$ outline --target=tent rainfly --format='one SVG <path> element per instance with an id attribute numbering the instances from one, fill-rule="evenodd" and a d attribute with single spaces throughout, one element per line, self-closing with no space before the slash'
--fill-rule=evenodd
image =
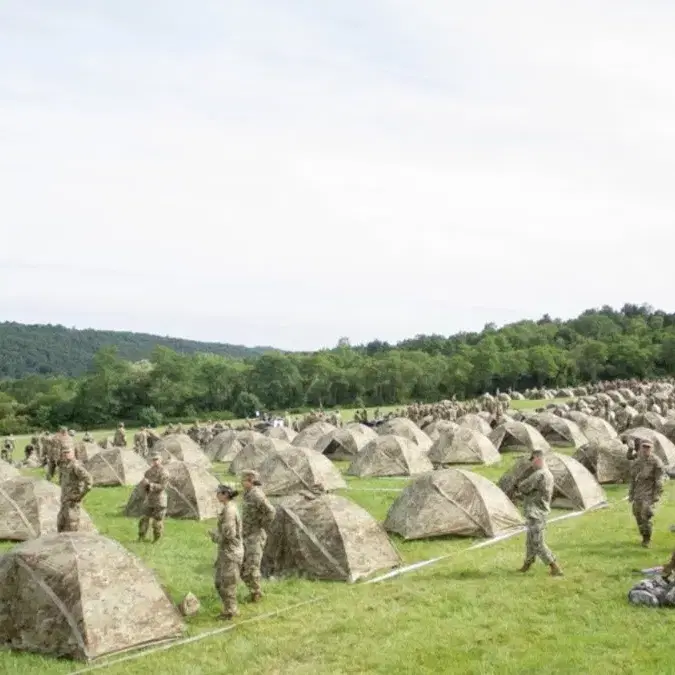
<path id="1" fill-rule="evenodd" d="M 292 428 L 285 426 L 280 427 L 270 427 L 262 434 L 270 438 L 281 440 L 291 443 L 297 434 Z"/>
<path id="2" fill-rule="evenodd" d="M 56 485 L 43 479 L 18 476 L 0 483 L 0 540 L 24 541 L 48 534 L 56 533 L 58 513 L 60 509 L 61 489 Z M 95 528 L 88 514 L 82 508 L 80 520 L 80 527 L 82 531 L 96 532 Z"/>
<path id="3" fill-rule="evenodd" d="M 336 429 L 323 436 L 317 441 L 316 450 L 332 460 L 350 460 L 371 440 L 378 438 L 377 433 L 367 426 L 362 424 L 350 424 L 345 427 Z"/>
<path id="4" fill-rule="evenodd" d="M 574 454 L 574 458 L 589 470 L 600 484 L 627 483 L 630 479 L 630 472 L 631 462 L 627 457 L 627 446 L 618 440 L 601 443 L 588 443 Z"/>
<path id="5" fill-rule="evenodd" d="M 442 419 L 433 421 L 423 427 L 422 430 L 434 443 L 442 434 L 450 435 L 460 427 L 457 423 L 447 420 Z"/>
<path id="6" fill-rule="evenodd" d="M 458 419 L 457 423 L 461 426 L 473 429 L 487 436 L 492 430 L 490 424 L 480 415 L 473 413 L 469 413 Z"/>
<path id="7" fill-rule="evenodd" d="M 537 429 L 548 443 L 553 446 L 559 446 L 566 447 L 571 446 L 577 449 L 585 445 L 589 442 L 577 424 L 571 420 L 563 418 L 551 413 L 546 412 L 536 414 L 529 419 L 528 423 Z"/>
<path id="8" fill-rule="evenodd" d="M 382 436 L 391 436 L 391 435 L 403 437 L 413 442 L 419 447 L 422 452 L 428 452 L 432 444 L 431 440 L 410 418 L 398 417 L 386 421 L 376 427 L 377 433 Z"/>
<path id="9" fill-rule="evenodd" d="M 180 637 L 185 627 L 178 612 L 152 572 L 137 558 L 115 541 L 96 534 L 77 532 L 51 535 L 20 544 L 0 558 L 0 644 L 12 649 L 35 652 L 86 661 L 118 652 Z"/>
<path id="10" fill-rule="evenodd" d="M 234 458 L 231 462 L 228 469 L 229 473 L 236 475 L 247 469 L 254 470 L 258 470 L 267 458 L 274 453 L 283 451 L 292 447 L 289 442 L 265 436 L 261 436 L 245 446 Z"/>
<path id="11" fill-rule="evenodd" d="M 114 448 L 109 450 L 103 450 L 93 455 L 84 463 L 85 467 L 93 477 L 94 486 L 135 486 L 142 480 L 149 467 L 146 461 L 134 451 L 121 448 Z"/>
<path id="12" fill-rule="evenodd" d="M 490 465 L 501 461 L 501 456 L 488 437 L 468 427 L 459 427 L 457 431 L 449 435 L 443 434 L 433 444 L 428 454 L 428 458 L 434 466 L 442 466 L 452 464 L 479 464 Z"/>
<path id="13" fill-rule="evenodd" d="M 154 444 L 153 451 L 161 454 L 163 458 L 163 462 L 170 462 L 176 460 L 200 466 L 204 468 L 211 468 L 211 463 L 198 444 L 185 434 L 171 434 L 162 438 Z"/>
<path id="14" fill-rule="evenodd" d="M 345 488 L 346 484 L 341 474 L 326 457 L 311 449 L 291 445 L 291 447 L 269 456 L 259 468 L 260 479 L 267 495 L 274 496 L 287 495 L 297 493 L 304 490 L 313 491 L 317 489 L 328 491 Z"/>
<path id="15" fill-rule="evenodd" d="M 551 452 L 546 455 L 546 463 L 554 478 L 554 490 L 552 506 L 563 509 L 585 510 L 594 508 L 606 503 L 606 495 L 594 476 L 578 461 L 564 454 Z M 512 499 L 517 498 L 517 484 L 531 472 L 531 464 L 528 458 L 521 458 L 499 481 L 498 486 Z"/>
<path id="16" fill-rule="evenodd" d="M 569 415 L 572 420 L 576 422 L 582 432 L 589 442 L 600 443 L 618 439 L 618 433 L 610 423 L 600 417 L 581 414 L 575 416 L 571 411 Z"/>
<path id="17" fill-rule="evenodd" d="M 366 444 L 354 458 L 347 471 L 348 475 L 367 477 L 403 476 L 416 475 L 433 470 L 433 466 L 426 454 L 421 448 L 406 437 L 391 435 L 380 436 Z"/>
<path id="18" fill-rule="evenodd" d="M 305 428 L 292 439 L 291 444 L 297 447 L 305 447 L 313 450 L 317 450 L 317 445 L 320 439 L 330 432 L 334 431 L 338 428 L 327 422 L 320 421 L 312 424 Z"/>
<path id="19" fill-rule="evenodd" d="M 512 421 L 506 421 L 495 428 L 488 436 L 496 448 L 501 452 L 512 450 L 528 451 L 539 450 L 546 452 L 551 450 L 550 446 L 537 429 L 527 423 Z"/>
<path id="20" fill-rule="evenodd" d="M 397 533 L 405 539 L 420 539 L 448 535 L 493 537 L 507 532 L 523 524 L 523 520 L 515 506 L 495 484 L 480 475 L 462 469 L 443 469 L 420 476 L 408 485 L 390 508 L 384 524 L 386 531 Z"/>
<path id="21" fill-rule="evenodd" d="M 222 509 L 216 497 L 216 490 L 220 482 L 204 468 L 178 461 L 167 463 L 165 468 L 169 474 L 169 484 L 167 490 L 167 516 L 178 519 L 203 520 L 216 517 Z M 131 517 L 138 517 L 142 515 L 146 497 L 146 491 L 139 485 L 133 491 L 127 503 L 125 510 L 125 515 Z"/>
<path id="22" fill-rule="evenodd" d="M 313 579 L 353 582 L 377 571 L 400 565 L 400 558 L 381 525 L 365 510 L 346 498 L 330 494 L 314 495 L 306 492 L 281 498 L 276 504 L 276 518 L 269 532 L 262 562 L 262 571 L 265 576 L 297 575 Z"/>
<path id="23" fill-rule="evenodd" d="M 21 475 L 18 469 L 9 463 L 4 461 L 5 460 L 0 460 L 0 482 L 7 480 L 11 478 L 17 477 Z"/>
<path id="24" fill-rule="evenodd" d="M 75 444 L 75 456 L 79 461 L 84 462 L 103 450 L 99 444 L 88 442 L 80 441 Z"/>

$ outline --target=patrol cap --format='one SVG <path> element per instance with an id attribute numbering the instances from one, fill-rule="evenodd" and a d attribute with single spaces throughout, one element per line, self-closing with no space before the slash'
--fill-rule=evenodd
<path id="1" fill-rule="evenodd" d="M 241 479 L 244 480 L 249 479 L 253 481 L 258 481 L 259 479 L 259 475 L 257 471 L 253 470 L 248 470 L 248 469 L 241 472 Z"/>
<path id="2" fill-rule="evenodd" d="M 544 456 L 544 452 L 541 450 L 536 449 L 531 452 L 530 459 L 531 460 L 542 457 Z"/>
<path id="3" fill-rule="evenodd" d="M 639 441 L 639 447 L 644 448 L 653 448 L 653 442 L 647 439 L 643 439 Z"/>
<path id="4" fill-rule="evenodd" d="M 220 484 L 217 488 L 216 493 L 226 495 L 230 499 L 234 498 L 240 493 L 231 486 L 226 484 Z"/>
<path id="5" fill-rule="evenodd" d="M 153 460 L 157 459 L 161 459 L 162 457 L 161 453 L 155 451 L 150 454 L 150 459 Z"/>

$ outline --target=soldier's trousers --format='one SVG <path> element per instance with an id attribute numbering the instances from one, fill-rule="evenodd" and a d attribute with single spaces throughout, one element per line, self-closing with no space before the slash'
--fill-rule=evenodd
<path id="1" fill-rule="evenodd" d="M 266 540 L 266 534 L 262 531 L 261 533 L 248 537 L 244 541 L 244 556 L 241 571 L 241 578 L 248 587 L 252 594 L 261 594 L 261 564 L 263 552 Z"/>
<path id="2" fill-rule="evenodd" d="M 164 529 L 164 521 L 166 513 L 166 507 L 145 506 L 143 514 L 139 522 L 139 537 L 143 539 L 146 535 L 151 524 L 155 541 L 162 536 Z"/>
<path id="3" fill-rule="evenodd" d="M 52 481 L 54 475 L 55 475 L 58 464 L 57 460 L 52 459 L 48 458 L 46 466 L 46 481 Z"/>
<path id="4" fill-rule="evenodd" d="M 545 564 L 549 565 L 555 561 L 555 557 L 546 544 L 544 534 L 546 526 L 546 521 L 532 518 L 528 518 L 526 524 L 527 528 L 526 545 L 526 552 L 525 563 L 533 563 L 538 556 Z"/>
<path id="5" fill-rule="evenodd" d="M 224 613 L 237 614 L 237 585 L 240 575 L 240 560 L 227 560 L 223 559 L 219 556 L 215 565 L 215 572 L 214 577 L 215 587 L 222 602 Z"/>
<path id="6" fill-rule="evenodd" d="M 632 511 L 639 529 L 640 534 L 645 538 L 651 538 L 652 532 L 652 519 L 654 515 L 654 502 L 651 500 L 634 499 L 632 503 Z"/>
<path id="7" fill-rule="evenodd" d="M 75 502 L 62 503 L 62 504 L 57 517 L 57 532 L 75 532 L 79 531 L 80 519 L 81 511 L 80 504 Z"/>

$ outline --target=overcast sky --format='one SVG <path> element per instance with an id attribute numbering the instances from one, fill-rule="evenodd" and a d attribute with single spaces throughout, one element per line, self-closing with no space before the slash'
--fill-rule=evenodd
<path id="1" fill-rule="evenodd" d="M 221 0 L 1 0 L 0 11 L 0 320 L 150 332 L 198 339 L 303 349 L 334 345 L 342 335 L 358 342 L 379 338 L 394 341 L 420 333 L 452 333 L 544 314 L 569 317 L 588 307 L 642 301 L 672 312 L 675 308 L 675 3 L 667 0 Z"/>

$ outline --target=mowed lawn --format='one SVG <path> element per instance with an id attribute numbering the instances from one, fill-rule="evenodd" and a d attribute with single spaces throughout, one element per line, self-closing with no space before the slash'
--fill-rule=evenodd
<path id="1" fill-rule="evenodd" d="M 439 556 L 450 556 L 436 564 L 379 583 L 351 585 L 291 579 L 265 583 L 266 599 L 259 605 L 245 604 L 246 590 L 241 587 L 241 613 L 231 630 L 203 640 L 114 665 L 117 656 L 102 660 L 112 664 L 99 672 L 119 674 L 157 672 L 172 674 L 255 673 L 576 673 L 675 673 L 670 650 L 673 616 L 669 611 L 634 608 L 626 602 L 627 591 L 642 576 L 632 570 L 665 562 L 675 542 L 667 527 L 675 520 L 675 485 L 668 484 L 657 516 L 653 550 L 642 550 L 625 496 L 625 485 L 606 489 L 612 507 L 550 524 L 548 539 L 567 575 L 563 579 L 550 578 L 540 562 L 528 576 L 513 572 L 522 563 L 524 540 L 523 534 L 481 549 L 467 550 L 475 540 L 446 538 L 419 542 L 394 541 L 406 564 Z M 102 534 L 116 539 L 151 566 L 176 602 L 190 590 L 203 601 L 200 615 L 188 621 L 190 637 L 225 626 L 213 619 L 220 609 L 211 578 L 215 547 L 205 534 L 215 523 L 168 520 L 165 539 L 156 545 L 136 543 L 136 521 L 120 515 L 131 488 L 97 488 L 85 499 L 85 506 Z M 347 479 L 350 489 L 342 492 L 382 521 L 398 490 L 406 484 L 402 479 Z M 87 665 L 20 653 L 0 652 L 0 673 L 42 674 L 75 672 Z M 509 452 L 498 467 L 474 469 L 495 481 L 520 456 Z M 317 601 L 265 619 L 267 614 L 310 600 Z M 225 467 L 218 467 L 217 473 L 226 478 Z"/>

